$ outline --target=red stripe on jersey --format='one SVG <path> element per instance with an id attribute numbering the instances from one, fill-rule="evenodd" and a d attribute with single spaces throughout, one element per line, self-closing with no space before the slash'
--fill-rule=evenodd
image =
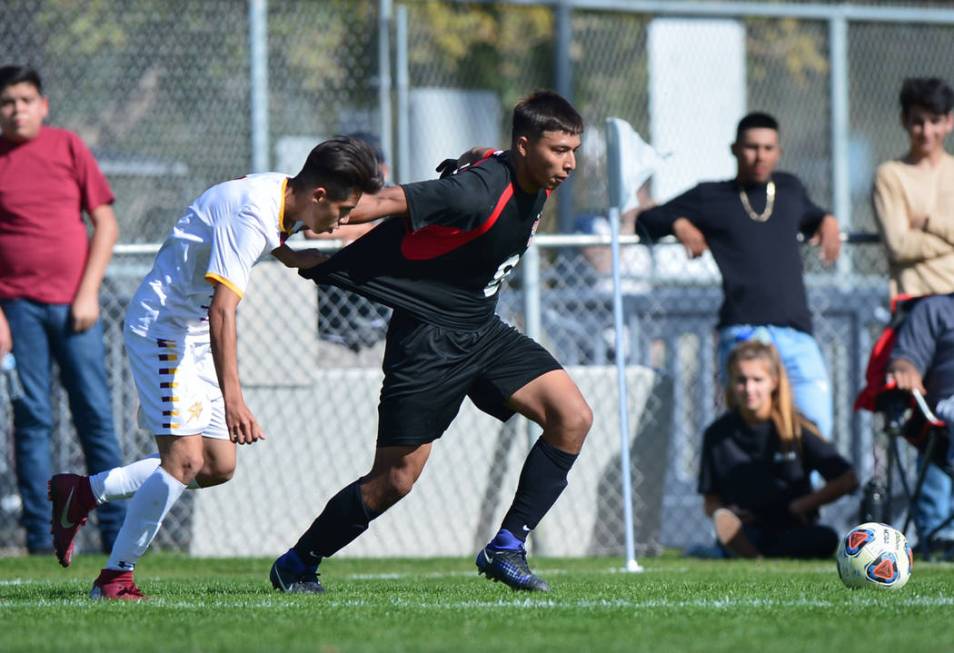
<path id="1" fill-rule="evenodd" d="M 401 253 L 407 260 L 428 260 L 448 253 L 472 241 L 490 230 L 498 219 L 504 208 L 513 196 L 514 190 L 512 182 L 505 189 L 498 200 L 490 216 L 476 229 L 468 230 L 440 225 L 429 225 L 417 231 L 409 233 L 403 238 L 401 245 Z"/>

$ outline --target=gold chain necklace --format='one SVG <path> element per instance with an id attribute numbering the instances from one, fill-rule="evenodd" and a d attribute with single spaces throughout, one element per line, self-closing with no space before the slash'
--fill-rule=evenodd
<path id="1" fill-rule="evenodd" d="M 744 189 L 740 185 L 739 193 L 742 204 L 745 211 L 750 219 L 757 222 L 765 222 L 771 217 L 774 207 L 775 196 L 776 188 L 774 182 L 770 180 L 766 187 L 766 205 L 763 213 L 756 213 L 752 208 Z"/>

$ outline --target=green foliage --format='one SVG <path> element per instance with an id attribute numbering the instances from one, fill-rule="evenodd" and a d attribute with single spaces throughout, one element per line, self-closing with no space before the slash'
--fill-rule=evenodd
<path id="1" fill-rule="evenodd" d="M 773 69 L 784 71 L 786 82 L 802 89 L 809 83 L 809 79 L 817 76 L 826 77 L 829 69 L 827 46 L 825 33 L 818 29 L 819 23 L 806 23 L 793 18 L 782 19 L 750 19 L 745 22 L 748 31 L 747 46 L 748 54 L 754 60 L 749 72 L 756 81 L 763 81 L 772 73 Z"/>
<path id="2" fill-rule="evenodd" d="M 318 596 L 289 596 L 272 591 L 266 580 L 269 559 L 197 559 L 168 555 L 150 555 L 140 564 L 139 583 L 152 600 L 141 604 L 96 603 L 84 597 L 103 558 L 80 556 L 72 569 L 60 570 L 52 559 L 1 559 L 0 568 L 0 646 L 5 651 L 246 651 L 489 651 L 681 651 L 705 653 L 755 651 L 829 651 L 869 653 L 873 649 L 915 651 L 949 650 L 954 644 L 949 625 L 954 614 L 954 569 L 945 565 L 918 564 L 911 582 L 900 592 L 850 591 L 840 585 L 832 562 L 709 562 L 670 558 L 644 560 L 645 574 L 620 574 L 618 559 L 532 560 L 535 569 L 550 581 L 554 591 L 547 595 L 518 594 L 476 576 L 470 559 L 398 560 L 326 560 L 321 569 L 328 593 Z"/>
<path id="3" fill-rule="evenodd" d="M 376 3 L 350 0 L 324 0 L 323 2 L 281 3 L 282 11 L 276 11 L 269 15 L 269 58 L 271 66 L 304 90 L 317 93 L 328 89 L 355 86 L 354 82 L 366 82 L 354 79 L 356 72 L 350 61 L 359 58 L 355 50 L 359 50 L 361 58 L 371 58 L 371 48 L 376 54 L 376 34 L 371 33 L 376 26 Z"/>
<path id="4" fill-rule="evenodd" d="M 534 87 L 552 85 L 552 47 L 554 20 L 551 8 L 543 6 L 534 7 L 508 6 L 504 4 L 461 4 L 435 0 L 426 0 L 411 5 L 409 48 L 412 85 L 443 86 L 498 90 L 504 107 L 510 106 Z"/>

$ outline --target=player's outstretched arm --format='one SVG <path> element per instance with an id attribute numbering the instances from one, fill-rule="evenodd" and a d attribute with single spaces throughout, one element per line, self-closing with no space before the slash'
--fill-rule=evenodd
<path id="1" fill-rule="evenodd" d="M 327 260 L 329 256 L 314 249 L 298 250 L 293 250 L 287 244 L 283 244 L 270 252 L 277 259 L 287 267 L 297 269 L 307 269 L 315 266 Z"/>
<path id="2" fill-rule="evenodd" d="M 407 215 L 408 209 L 405 193 L 401 186 L 391 186 L 383 189 L 375 194 L 363 194 L 355 207 L 346 218 L 341 220 L 341 224 L 360 224 L 386 217 L 402 217 Z"/>
<path id="3" fill-rule="evenodd" d="M 225 285 L 217 282 L 209 311 L 210 337 L 214 363 L 219 384 L 224 399 L 226 425 L 231 440 L 239 444 L 250 444 L 265 438 L 253 414 L 244 401 L 239 378 L 237 355 L 237 306 L 241 299 L 239 295 Z"/>

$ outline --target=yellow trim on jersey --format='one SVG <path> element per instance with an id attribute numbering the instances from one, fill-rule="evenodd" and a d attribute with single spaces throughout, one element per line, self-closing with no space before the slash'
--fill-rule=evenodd
<path id="1" fill-rule="evenodd" d="M 244 294 L 233 282 L 222 276 L 208 271 L 205 275 L 205 279 L 214 281 L 220 283 L 228 288 L 236 294 L 240 299 L 244 299 Z"/>
<path id="2" fill-rule="evenodd" d="M 280 233 L 288 233 L 284 222 L 285 204 L 286 192 L 288 180 L 287 177 L 282 181 L 280 195 L 280 203 L 278 217 L 278 225 Z"/>

